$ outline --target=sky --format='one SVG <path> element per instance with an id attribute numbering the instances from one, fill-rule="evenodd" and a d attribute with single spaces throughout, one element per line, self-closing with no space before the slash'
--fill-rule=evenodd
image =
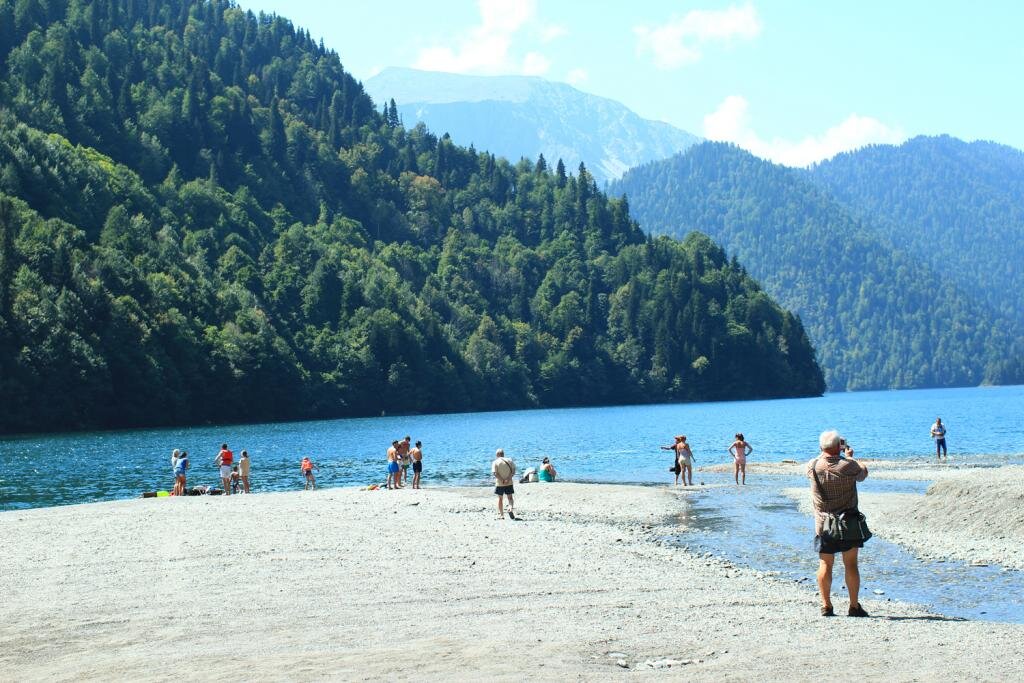
<path id="1" fill-rule="evenodd" d="M 406 1 L 238 0 L 242 8 L 284 15 L 338 52 L 346 69 L 364 81 L 389 65 L 474 74 L 528 74 L 571 84 L 583 91 L 620 101 L 645 118 L 664 121 L 706 138 L 731 141 L 761 157 L 792 166 L 804 166 L 871 143 L 897 143 L 917 135 L 949 134 L 967 140 L 988 139 L 1024 150 L 1024 1 L 890 0 L 784 0 L 737 2 L 645 0 L 641 2 L 562 0 L 446 0 L 442 3 Z"/>

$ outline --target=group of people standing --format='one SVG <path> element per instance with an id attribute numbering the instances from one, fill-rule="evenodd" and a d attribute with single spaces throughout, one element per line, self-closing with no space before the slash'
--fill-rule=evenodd
<path id="1" fill-rule="evenodd" d="M 421 488 L 422 463 L 422 441 L 416 441 L 414 447 L 411 442 L 411 436 L 406 435 L 403 440 L 395 440 L 387 450 L 387 475 L 386 488 L 390 490 L 404 488 L 408 480 L 408 471 L 411 467 L 413 472 L 412 485 L 413 490 Z"/>
<path id="2" fill-rule="evenodd" d="M 248 452 L 243 449 L 236 464 L 234 454 L 224 442 L 214 462 L 219 469 L 219 475 L 225 495 L 250 492 L 250 461 Z M 175 483 L 170 495 L 180 496 L 187 495 L 187 474 L 191 467 L 191 461 L 187 451 L 173 449 L 170 460 Z"/>
<path id="3" fill-rule="evenodd" d="M 660 446 L 661 450 L 673 451 L 675 456 L 669 470 L 675 474 L 675 485 L 679 484 L 681 479 L 684 486 L 693 486 L 693 464 L 695 458 L 685 435 L 676 435 L 672 445 Z M 734 442 L 729 446 L 728 451 L 733 458 L 734 470 L 734 477 L 737 485 L 745 485 L 746 467 L 746 457 L 753 452 L 753 447 L 746 441 L 742 433 L 736 433 Z"/>

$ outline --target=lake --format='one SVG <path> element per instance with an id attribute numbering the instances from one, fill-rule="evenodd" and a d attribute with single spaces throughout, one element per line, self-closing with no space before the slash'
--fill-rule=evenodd
<path id="1" fill-rule="evenodd" d="M 390 442 L 407 434 L 424 442 L 424 485 L 486 485 L 494 449 L 502 446 L 522 470 L 549 454 L 563 479 L 583 481 L 668 482 L 671 455 L 658 449 L 676 434 L 687 434 L 699 466 L 730 461 L 726 450 L 735 432 L 742 431 L 755 450 L 750 460 L 808 459 L 817 453 L 817 436 L 824 428 L 839 428 L 861 457 L 878 458 L 934 457 L 928 429 L 938 414 L 948 426 L 949 455 L 959 459 L 995 454 L 997 462 L 1021 462 L 1021 417 L 1024 413 L 1024 386 L 826 394 L 821 398 L 587 408 L 369 418 L 322 421 L 20 436 L 0 440 L 0 509 L 6 510 L 135 497 L 144 491 L 172 488 L 169 455 L 174 448 L 190 451 L 189 485 L 218 483 L 214 459 L 221 443 L 226 441 L 237 455 L 243 449 L 250 451 L 254 492 L 302 488 L 298 461 L 307 454 L 320 464 L 318 483 L 324 487 L 362 485 L 384 481 L 384 453 Z"/>

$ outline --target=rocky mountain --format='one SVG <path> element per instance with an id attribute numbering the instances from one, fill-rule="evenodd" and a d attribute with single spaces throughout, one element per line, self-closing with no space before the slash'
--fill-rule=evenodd
<path id="1" fill-rule="evenodd" d="M 410 127 L 421 121 L 438 133 L 448 132 L 457 144 L 468 145 L 514 160 L 524 157 L 534 160 L 542 153 L 553 166 L 559 158 L 573 171 L 582 161 L 599 185 L 619 177 L 628 169 L 645 162 L 668 157 L 697 143 L 700 138 L 666 123 L 644 119 L 616 101 L 582 92 L 566 84 L 525 76 L 474 76 L 424 71 L 404 68 L 388 68 L 366 81 L 363 87 L 380 107 L 394 98 L 403 122 Z"/>

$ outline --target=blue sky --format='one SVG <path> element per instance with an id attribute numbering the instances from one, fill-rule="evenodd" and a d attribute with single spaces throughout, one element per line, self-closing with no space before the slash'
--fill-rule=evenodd
<path id="1" fill-rule="evenodd" d="M 871 142 L 898 142 L 913 135 L 947 133 L 967 140 L 988 139 L 1024 149 L 1024 2 L 823 1 L 793 0 L 722 2 L 704 1 L 584 2 L 576 0 L 447 0 L 443 3 L 392 1 L 238 0 L 243 8 L 285 15 L 339 52 L 346 68 L 363 81 L 387 65 L 481 74 L 525 73 L 574 84 L 579 89 L 621 101 L 644 117 L 666 121 L 698 135 L 733 141 L 761 156 L 791 165 L 803 165 Z"/>

